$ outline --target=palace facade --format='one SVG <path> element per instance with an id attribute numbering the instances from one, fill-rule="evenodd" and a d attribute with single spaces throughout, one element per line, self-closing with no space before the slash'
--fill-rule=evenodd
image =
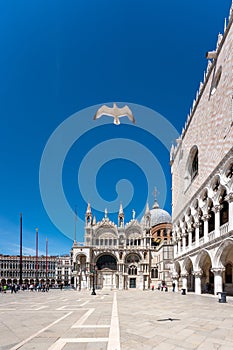
<path id="1" fill-rule="evenodd" d="M 228 23 L 224 29 L 224 33 L 218 35 L 216 49 L 206 53 L 208 61 L 206 73 L 198 91 L 191 110 L 176 146 L 171 148 L 172 194 L 172 217 L 174 238 L 174 263 L 172 273 L 173 278 L 179 286 L 199 294 L 206 292 L 218 293 L 224 290 L 229 294 L 233 294 L 233 24 L 233 4 L 230 10 Z"/>
<path id="2" fill-rule="evenodd" d="M 72 268 L 70 256 L 66 254 L 66 256 L 23 256 L 22 259 L 22 283 L 25 285 L 33 284 L 36 285 L 39 283 L 43 284 L 47 282 L 50 286 L 58 284 L 71 285 L 71 270 Z M 0 285 L 6 285 L 4 284 L 10 285 L 14 283 L 18 285 L 20 282 L 20 256 L 0 255 Z"/>

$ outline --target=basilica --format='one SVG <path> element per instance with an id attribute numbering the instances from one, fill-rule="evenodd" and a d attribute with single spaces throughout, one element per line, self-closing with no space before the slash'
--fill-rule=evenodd
<path id="1" fill-rule="evenodd" d="M 88 204 L 85 219 L 85 241 L 83 245 L 79 245 L 74 241 L 71 253 L 74 268 L 73 273 L 73 281 L 74 285 L 78 290 L 90 288 L 94 285 L 96 289 L 107 289 L 105 290 L 135 288 L 144 290 L 157 287 L 162 283 L 171 286 L 171 280 L 170 269 L 173 258 L 172 231 L 171 218 L 168 212 L 160 208 L 157 201 L 155 200 L 153 207 L 150 211 L 148 203 L 143 217 L 140 222 L 136 219 L 134 209 L 132 212 L 132 217 L 130 221 L 126 223 L 122 206 L 120 204 L 117 223 L 110 221 L 106 210 L 101 221 L 97 222 L 93 216 L 90 204 Z"/>

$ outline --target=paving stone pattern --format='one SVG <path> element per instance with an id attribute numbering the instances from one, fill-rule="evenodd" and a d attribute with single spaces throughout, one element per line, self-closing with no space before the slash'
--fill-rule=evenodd
<path id="1" fill-rule="evenodd" d="M 27 350 L 71 350 L 75 349 L 84 350 L 147 350 L 158 349 L 162 350 L 201 349 L 205 350 L 213 349 L 228 350 L 233 349 L 233 299 L 227 296 L 227 303 L 219 303 L 217 296 L 208 295 L 200 296 L 193 294 L 181 295 L 180 293 L 132 290 L 124 291 L 97 291 L 96 296 L 91 296 L 91 291 L 57 290 L 50 290 L 49 293 L 21 291 L 16 294 L 6 293 L 0 294 L 0 350 L 14 350 L 18 349 Z"/>

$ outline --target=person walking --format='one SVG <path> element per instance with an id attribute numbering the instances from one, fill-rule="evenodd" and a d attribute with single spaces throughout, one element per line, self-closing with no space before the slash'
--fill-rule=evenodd
<path id="1" fill-rule="evenodd" d="M 172 291 L 175 292 L 175 289 L 176 285 L 174 281 L 172 284 Z"/>
<path id="2" fill-rule="evenodd" d="M 16 289 L 15 284 L 12 284 L 11 287 L 11 293 L 14 293 L 12 292 L 16 293 Z"/>

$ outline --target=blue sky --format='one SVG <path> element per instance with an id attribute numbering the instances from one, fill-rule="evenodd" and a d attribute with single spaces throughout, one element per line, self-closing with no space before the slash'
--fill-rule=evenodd
<path id="1" fill-rule="evenodd" d="M 61 172 L 64 195 L 71 211 L 76 207 L 78 212 L 77 241 L 83 241 L 83 221 L 87 200 L 91 201 L 95 188 L 105 202 L 119 202 L 122 192 L 128 199 L 122 200 L 125 210 L 126 221 L 130 220 L 134 208 L 139 219 L 147 199 L 152 206 L 153 200 L 152 187 L 158 187 L 158 200 L 167 211 L 171 213 L 171 186 L 168 145 L 158 137 L 162 134 L 171 145 L 175 134 L 161 120 L 157 113 L 180 133 L 207 65 L 206 51 L 215 49 L 218 32 L 223 32 L 224 18 L 228 18 L 231 0 L 197 0 L 157 1 L 153 0 L 137 1 L 124 0 L 26 1 L 8 1 L 1 4 L 0 19 L 0 43 L 1 47 L 0 64 L 0 105 L 1 127 L 0 152 L 1 158 L 0 186 L 0 254 L 19 254 L 19 213 L 23 212 L 23 250 L 25 254 L 35 254 L 35 228 L 39 227 L 39 252 L 44 255 L 47 236 L 49 243 L 49 254 L 59 254 L 70 253 L 74 228 L 73 216 L 65 216 L 57 194 L 51 192 L 56 169 L 52 167 L 52 157 L 45 171 L 44 186 L 49 194 L 54 213 L 48 212 L 42 199 L 39 179 L 41 159 L 47 143 L 60 127 L 64 128 L 73 117 L 78 123 L 79 133 L 67 152 Z M 139 144 L 153 154 L 156 159 L 154 167 L 154 180 L 146 173 L 150 158 L 143 158 L 139 150 L 130 150 L 126 159 L 120 154 L 111 160 L 107 155 L 107 150 L 119 149 L 108 145 L 91 158 L 91 165 L 84 165 L 83 186 L 80 185 L 79 170 L 82 160 L 87 160 L 92 149 L 103 142 L 116 139 L 133 141 L 133 147 Z M 136 117 L 136 126 L 131 125 L 125 118 L 120 126 L 116 126 L 107 118 L 93 122 L 93 114 L 97 107 L 105 103 L 110 106 L 115 100 L 120 105 L 129 104 Z M 101 220 L 105 208 L 97 200 L 93 213 Z M 91 179 L 92 160 L 100 160 L 94 183 Z M 117 195 L 116 184 L 121 180 L 122 188 Z M 54 150 L 54 158 L 59 157 L 60 147 Z M 115 220 L 117 215 L 110 211 L 109 218 Z M 156 113 L 146 119 L 150 109 Z M 142 169 L 139 163 L 144 161 L 146 168 Z M 62 227 L 55 220 L 61 220 Z M 150 125 L 154 132 L 149 133 Z M 135 153 L 138 157 L 135 163 Z"/>

